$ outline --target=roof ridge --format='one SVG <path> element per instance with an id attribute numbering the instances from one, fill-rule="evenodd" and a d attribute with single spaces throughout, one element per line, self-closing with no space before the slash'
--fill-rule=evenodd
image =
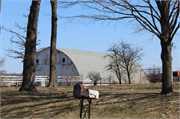
<path id="1" fill-rule="evenodd" d="M 106 53 L 108 52 L 104 52 L 92 51 L 85 50 L 73 49 L 66 48 L 56 47 L 56 49 L 60 49 L 71 50 L 81 51 L 88 52 L 92 52 L 95 53 L 93 52 L 98 53 Z"/>

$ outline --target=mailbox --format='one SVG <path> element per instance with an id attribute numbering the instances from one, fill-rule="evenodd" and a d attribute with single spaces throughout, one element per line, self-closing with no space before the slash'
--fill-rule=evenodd
<path id="1" fill-rule="evenodd" d="M 80 110 L 80 119 L 82 119 L 82 114 L 83 112 L 85 116 L 86 114 L 87 108 L 84 108 L 83 104 L 83 100 L 86 99 L 87 99 L 89 103 L 88 108 L 89 108 L 88 110 L 89 112 L 88 119 L 90 119 L 91 105 L 91 101 L 92 99 L 96 99 L 99 98 L 99 92 L 94 90 L 91 90 L 93 89 L 89 86 L 85 86 L 80 84 L 76 84 L 74 87 L 73 93 L 73 97 L 78 98 L 79 98 L 80 102 L 81 109 Z"/>
<path id="2" fill-rule="evenodd" d="M 89 86 L 85 86 L 80 84 L 76 84 L 74 87 L 73 93 L 73 97 L 80 98 L 81 97 L 85 97 L 85 91 L 88 89 L 92 90 L 93 89 Z"/>
<path id="3" fill-rule="evenodd" d="M 95 90 L 87 89 L 85 92 L 85 97 L 92 98 L 96 99 L 99 98 L 99 92 Z"/>

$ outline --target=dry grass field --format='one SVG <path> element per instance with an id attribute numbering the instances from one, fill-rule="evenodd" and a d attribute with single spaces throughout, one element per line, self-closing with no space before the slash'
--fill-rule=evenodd
<path id="1" fill-rule="evenodd" d="M 156 84 L 140 84 L 122 85 L 96 86 L 92 86 L 94 90 L 98 90 L 100 93 L 100 98 L 92 100 L 91 114 L 91 118 L 179 118 L 179 87 L 180 83 L 173 83 L 173 89 L 174 93 L 169 94 L 165 95 L 160 95 L 161 89 L 161 83 Z M 60 86 L 62 87 L 53 88 L 41 87 L 37 87 L 38 92 L 19 92 L 17 87 L 1 87 L 1 118 L 79 118 L 80 108 L 79 103 L 81 102 L 73 97 L 72 98 L 73 92 L 73 87 Z M 87 101 L 84 102 L 87 104 Z"/>

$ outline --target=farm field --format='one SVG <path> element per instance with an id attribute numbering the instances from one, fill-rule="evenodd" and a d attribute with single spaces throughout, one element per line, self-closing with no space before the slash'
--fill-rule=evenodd
<path id="1" fill-rule="evenodd" d="M 91 114 L 91 118 L 179 118 L 179 101 L 180 103 L 179 97 L 180 87 L 179 89 L 180 82 L 176 83 L 173 83 L 173 89 L 174 93 L 163 95 L 160 94 L 161 90 L 161 83 L 153 84 L 127 84 L 119 85 L 97 86 L 92 86 L 93 90 L 98 90 L 100 94 L 100 99 L 92 99 Z M 41 87 L 37 87 L 38 92 L 19 92 L 17 87 L 1 87 L 1 118 L 79 118 L 80 108 L 79 104 L 80 102 L 79 100 L 73 97 L 73 86 L 68 87 L 66 86 L 59 86 L 61 87 L 53 88 Z M 88 104 L 86 100 L 83 103 Z"/>

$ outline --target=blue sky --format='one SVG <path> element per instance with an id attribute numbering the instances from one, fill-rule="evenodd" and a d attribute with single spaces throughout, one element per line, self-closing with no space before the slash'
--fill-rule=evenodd
<path id="1" fill-rule="evenodd" d="M 73 49 L 101 52 L 107 52 L 108 48 L 112 42 L 117 42 L 123 40 L 134 45 L 142 46 L 144 50 L 145 55 L 139 63 L 141 64 L 143 69 L 146 69 L 155 65 L 161 67 L 162 65 L 160 57 L 161 50 L 159 38 L 155 37 L 151 41 L 150 39 L 152 35 L 148 32 L 143 33 L 139 34 L 133 34 L 134 30 L 131 26 L 126 24 L 126 21 L 120 21 L 116 23 L 114 22 L 108 25 L 107 23 L 97 22 L 94 24 L 89 24 L 85 21 L 84 23 L 77 22 L 73 23 L 66 22 L 68 21 L 64 19 L 58 19 L 57 45 L 57 47 Z M 23 14 L 28 15 L 29 13 L 29 9 L 31 4 L 31 0 L 3 0 L 1 4 L 2 5 L 1 14 L 1 25 L 8 29 L 12 29 L 13 30 L 24 35 L 27 35 L 15 27 L 15 22 L 21 26 L 26 28 L 27 24 L 28 18 L 23 16 Z M 39 18 L 38 25 L 38 30 L 40 33 L 38 37 L 41 40 L 40 45 L 37 46 L 37 49 L 44 47 L 48 47 L 50 45 L 51 29 L 51 10 L 50 3 L 42 0 L 41 5 Z M 9 57 L 5 55 L 6 51 L 4 49 L 12 48 L 18 50 L 17 46 L 10 43 L 10 39 L 12 34 L 5 31 L 1 29 L 0 50 L 0 57 L 7 59 L 4 66 L 4 70 L 8 73 L 21 73 L 23 70 L 23 64 L 21 59 L 14 59 Z M 176 35 L 173 40 L 175 44 L 176 48 L 172 50 L 173 62 L 173 70 L 180 70 L 180 36 Z M 79 9 L 63 10 L 58 9 L 58 14 L 67 14 L 76 12 L 77 14 L 82 12 L 77 10 Z M 177 33 L 180 34 L 180 29 Z"/>

